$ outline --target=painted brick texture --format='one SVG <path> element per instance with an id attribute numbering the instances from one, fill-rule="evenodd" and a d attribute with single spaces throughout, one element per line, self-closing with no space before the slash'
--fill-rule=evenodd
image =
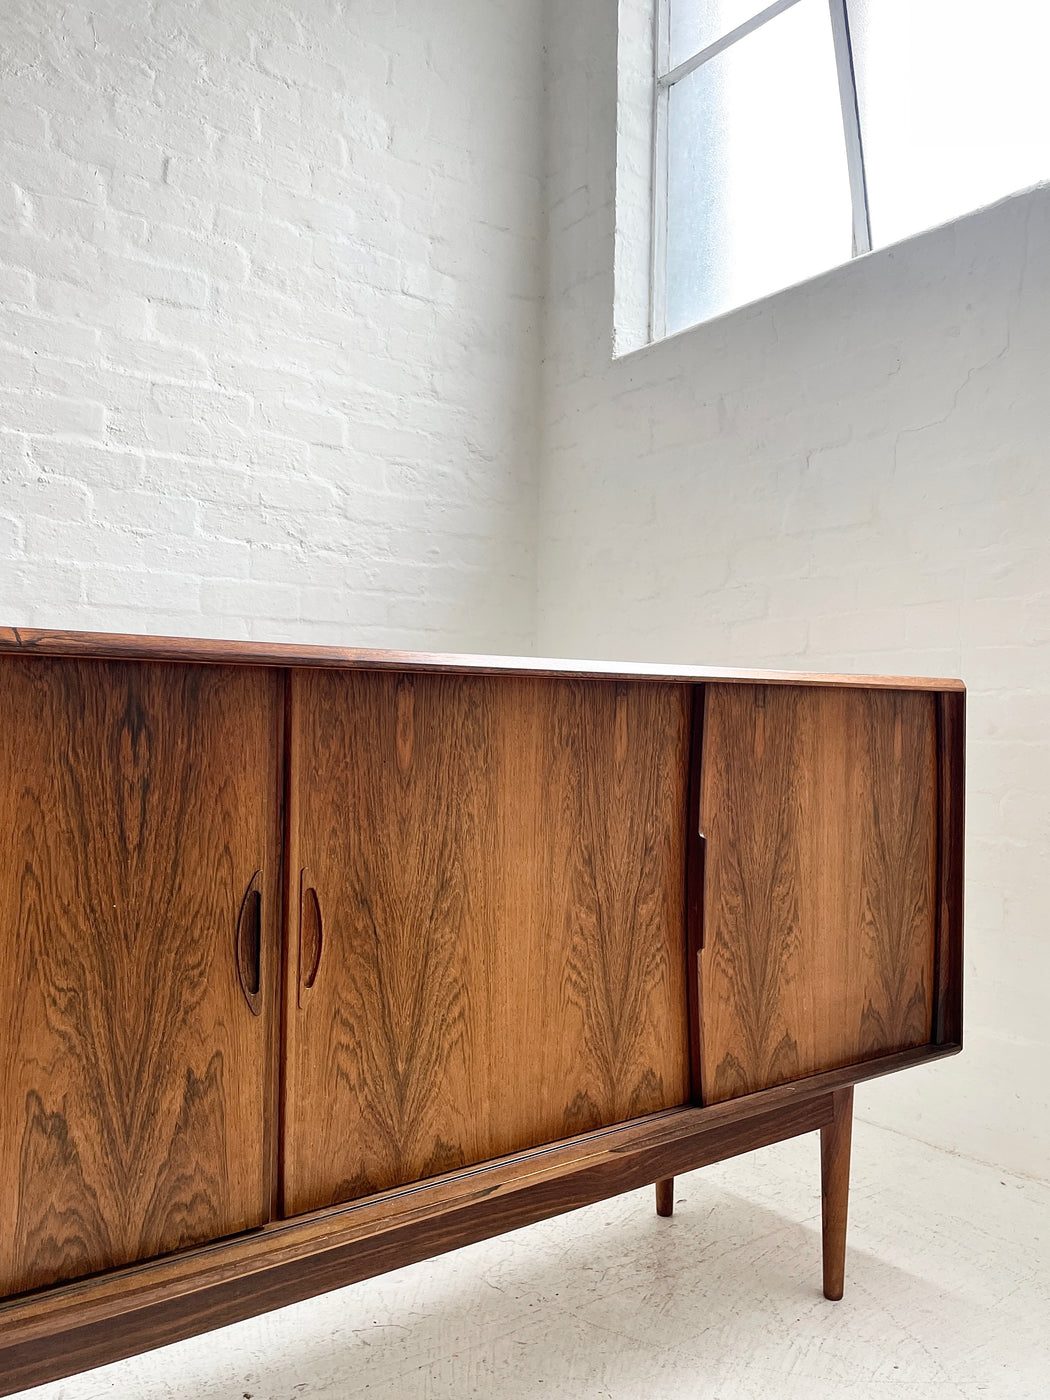
<path id="1" fill-rule="evenodd" d="M 541 276 L 543 267 L 541 1 L 474 3 L 168 0 L 146 5 L 9 0 L 0 10 L 0 610 L 4 623 L 519 652 L 532 649 Z"/>

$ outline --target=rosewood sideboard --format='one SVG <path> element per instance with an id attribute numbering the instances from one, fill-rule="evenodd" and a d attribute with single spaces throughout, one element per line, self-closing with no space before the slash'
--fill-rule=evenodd
<path id="1" fill-rule="evenodd" d="M 660 1214 L 671 1214 L 673 1175 L 810 1130 L 821 1132 L 825 1295 L 843 1292 L 852 1090 L 857 1081 L 952 1053 L 960 1048 L 964 693 L 961 682 L 518 660 L 2 629 L 0 646 L 0 1395 L 241 1319 L 652 1182 Z"/>

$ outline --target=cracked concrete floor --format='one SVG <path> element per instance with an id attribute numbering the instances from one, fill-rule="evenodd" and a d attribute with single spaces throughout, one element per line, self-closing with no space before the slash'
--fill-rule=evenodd
<path id="1" fill-rule="evenodd" d="M 650 1188 L 189 1341 L 25 1393 L 37 1400 L 441 1400 L 463 1397 L 637 1400 L 973 1400 L 1050 1400 L 1050 1186 L 944 1153 L 886 1130 L 856 1124 L 846 1297 L 833 1305 L 819 1295 L 818 1137 L 811 1135 L 679 1178 L 674 1219 L 657 1218 Z"/>

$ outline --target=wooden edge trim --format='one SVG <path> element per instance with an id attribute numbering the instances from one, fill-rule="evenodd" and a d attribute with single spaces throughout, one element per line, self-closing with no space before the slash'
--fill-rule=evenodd
<path id="1" fill-rule="evenodd" d="M 952 691 L 964 689 L 962 681 L 951 678 L 894 677 L 861 675 L 824 675 L 812 673 L 640 663 L 411 652 L 212 639 L 142 636 L 8 627 L 0 629 L 0 653 L 109 659 L 131 659 L 223 664 L 243 664 L 431 672 L 480 675 L 523 674 L 571 679 L 612 679 L 693 682 L 708 679 L 731 682 Z"/>
<path id="2" fill-rule="evenodd" d="M 946 693 L 937 695 L 936 717 L 938 768 L 937 900 L 935 932 L 935 988 L 932 1039 L 934 1043 L 961 1043 L 962 1035 L 964 854 L 965 731 L 965 694 Z"/>
<path id="3" fill-rule="evenodd" d="M 697 684 L 692 691 L 687 809 L 685 903 L 690 1083 L 690 1097 L 693 1104 L 702 1105 L 700 993 L 700 955 L 703 945 L 705 854 L 700 827 L 700 803 L 706 687 Z"/>
<path id="4" fill-rule="evenodd" d="M 74 1304 L 19 1325 L 18 1307 L 6 1309 L 0 1351 L 0 1396 L 166 1344 L 334 1289 L 711 1163 L 825 1126 L 832 1118 L 833 1096 L 825 1094 L 800 1099 L 740 1119 L 711 1121 L 708 1111 L 690 1108 L 676 1113 L 677 1127 L 669 1133 L 667 1122 L 610 1134 L 604 1148 L 553 1173 L 528 1173 L 495 1188 L 477 1179 L 455 1200 L 376 1221 L 367 1229 L 332 1230 L 303 1249 L 275 1253 L 273 1238 L 267 1255 L 255 1260 L 228 1259 L 225 1268 L 204 1251 L 168 1262 L 167 1273 L 177 1275 L 160 1281 L 141 1270 L 114 1296 L 96 1300 L 83 1285 Z"/>

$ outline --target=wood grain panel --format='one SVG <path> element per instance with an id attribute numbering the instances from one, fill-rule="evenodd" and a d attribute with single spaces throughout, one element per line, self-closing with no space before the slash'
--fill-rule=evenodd
<path id="1" fill-rule="evenodd" d="M 264 1108 L 273 1080 L 272 1046 L 277 858 L 278 685 L 275 673 L 223 668 L 6 658 L 0 666 L 0 997 L 4 1026 L 0 1050 L 0 1292 L 32 1289 L 261 1224 L 269 1211 Z M 256 871 L 260 897 L 260 1013 L 254 1015 L 238 979 L 236 937 L 240 906 Z"/>
<path id="2" fill-rule="evenodd" d="M 304 986 L 298 950 L 290 960 L 285 1002 L 288 1042 L 283 1121 L 283 1205 L 288 1213 L 319 1207 L 683 1102 L 688 1094 L 683 897 L 688 692 L 670 685 L 303 671 L 292 676 L 289 888 L 317 891 L 323 946 L 313 987 Z M 288 927 L 300 924 L 297 894 Z"/>
<path id="3" fill-rule="evenodd" d="M 701 1065 L 704 1102 L 713 1103 L 792 1079 L 926 1043 L 931 1039 L 936 915 L 937 778 L 935 696 L 912 692 L 708 685 L 706 696 L 700 814 L 706 845 L 703 952 L 700 956 Z"/>

